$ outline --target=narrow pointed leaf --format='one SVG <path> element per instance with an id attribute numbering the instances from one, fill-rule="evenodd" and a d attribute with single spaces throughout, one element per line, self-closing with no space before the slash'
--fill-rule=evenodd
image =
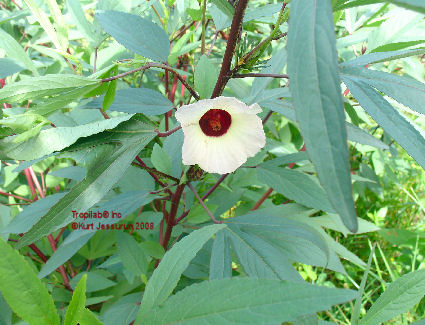
<path id="1" fill-rule="evenodd" d="M 86 296 L 86 288 L 87 274 L 84 274 L 80 280 L 78 284 L 73 293 L 72 299 L 66 311 L 64 325 L 72 325 L 77 324 L 78 320 L 78 315 L 85 310 Z"/>
<path id="2" fill-rule="evenodd" d="M 405 275 L 390 284 L 383 294 L 378 298 L 361 321 L 359 325 L 373 325 L 383 323 L 407 311 L 418 303 L 425 296 L 425 270 L 419 270 Z"/>
<path id="3" fill-rule="evenodd" d="M 112 129 L 121 123 L 130 119 L 131 115 L 121 116 L 71 127 L 59 127 L 43 130 L 35 137 L 31 138 L 24 142 L 20 143 L 14 143 L 15 136 L 10 136 L 0 140 L 0 159 L 33 160 L 63 149 L 68 147 L 76 142 L 80 138 L 84 138 L 101 132 L 108 129 Z"/>
<path id="4" fill-rule="evenodd" d="M 232 274 L 232 265 L 230 249 L 229 243 L 224 231 L 222 231 L 217 233 L 213 243 L 211 254 L 210 263 L 210 272 L 209 279 L 211 280 L 227 278 L 230 278 Z"/>
<path id="5" fill-rule="evenodd" d="M 134 325 L 147 324 L 143 319 L 149 314 L 153 307 L 162 303 L 167 299 L 179 281 L 180 277 L 197 253 L 214 234 L 227 226 L 216 224 L 207 226 L 195 231 L 177 243 L 165 254 L 158 267 L 152 275 L 146 287 L 142 302 L 140 306 L 140 310 L 135 321 Z"/>
<path id="6" fill-rule="evenodd" d="M 84 87 L 99 84 L 99 80 L 76 75 L 60 74 L 53 74 L 51 75 L 47 75 L 40 77 L 27 78 L 15 83 L 9 84 L 0 90 L 0 103 L 6 103 L 4 102 L 12 103 L 27 100 L 33 100 L 37 98 L 60 93 L 68 90 L 72 90 L 78 87 Z"/>
<path id="7" fill-rule="evenodd" d="M 425 49 L 419 48 L 421 49 L 414 49 L 400 50 L 383 52 L 379 52 L 371 53 L 359 56 L 355 59 L 344 62 L 340 64 L 341 67 L 356 66 L 364 66 L 368 64 L 383 62 L 387 61 L 394 60 L 406 57 L 418 55 L 425 53 Z"/>
<path id="8" fill-rule="evenodd" d="M 265 167 L 258 169 L 258 175 L 265 183 L 273 187 L 278 192 L 290 199 L 305 206 L 314 208 L 329 212 L 334 212 L 334 211 L 322 187 L 313 180 L 313 177 L 304 173 L 286 168 L 271 167 L 267 167 L 267 161 Z"/>
<path id="9" fill-rule="evenodd" d="M 4 298 L 15 313 L 24 320 L 33 325 L 59 325 L 60 321 L 53 300 L 46 287 L 37 276 L 34 270 L 17 251 L 10 246 L 0 237 L 0 290 Z"/>
<path id="10" fill-rule="evenodd" d="M 379 90 L 388 96 L 396 100 L 400 103 L 422 114 L 425 114 L 425 109 L 424 105 L 425 101 L 425 84 L 410 78 L 403 77 L 393 74 L 362 68 L 345 68 L 341 70 L 342 75 L 347 75 L 357 80 L 360 80 Z"/>
<path id="11" fill-rule="evenodd" d="M 163 305 L 152 310 L 143 324 L 148 325 L 182 324 L 191 325 L 208 324 L 212 325 L 233 324 L 255 325 L 260 324 L 280 324 L 286 321 L 291 321 L 300 316 L 327 309 L 334 305 L 354 299 L 357 295 L 356 291 L 321 287 L 308 284 L 266 279 L 244 278 L 207 281 L 189 286 L 167 300 Z"/>
<path id="12" fill-rule="evenodd" d="M 42 217 L 38 223 L 33 226 L 33 228 L 21 238 L 17 245 L 21 247 L 32 243 L 58 229 L 66 225 L 73 220 L 72 211 L 85 212 L 102 198 L 122 176 L 136 156 L 153 138 L 155 134 L 150 127 L 136 120 L 131 120 L 108 133 L 119 143 L 120 139 L 122 141 L 120 146 L 110 144 L 110 150 L 105 152 L 104 156 L 98 157 L 98 164 L 81 182 L 76 185 L 57 203 L 52 207 L 46 215 Z M 101 136 L 103 139 L 107 136 Z"/>
<path id="13" fill-rule="evenodd" d="M 333 207 L 349 230 L 355 232 L 357 228 L 357 218 L 354 205 L 349 167 L 349 159 L 344 110 L 338 72 L 337 55 L 332 10 L 330 1 L 308 0 L 298 0 L 291 4 L 291 15 L 289 23 L 288 44 L 288 70 L 291 80 L 290 88 L 297 119 L 305 142 L 307 151 L 317 171 L 319 179 Z"/>
<path id="14" fill-rule="evenodd" d="M 374 89 L 361 81 L 356 80 L 344 75 L 343 80 L 349 89 L 351 93 L 370 116 L 396 141 L 404 148 L 409 155 L 413 158 L 425 169 L 425 139 L 421 133 L 416 129 L 410 121 L 395 109 Z"/>

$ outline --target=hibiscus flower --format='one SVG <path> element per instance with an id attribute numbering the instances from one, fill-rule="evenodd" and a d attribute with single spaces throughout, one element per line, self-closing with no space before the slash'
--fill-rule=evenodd
<path id="1" fill-rule="evenodd" d="M 192 104 L 182 106 L 177 111 L 175 115 L 182 127 L 184 134 L 184 141 L 182 153 L 183 164 L 188 165 L 198 164 L 204 170 L 211 173 L 225 174 L 233 172 L 244 163 L 249 157 L 253 157 L 265 144 L 265 135 L 261 119 L 256 115 L 262 111 L 257 103 L 249 106 L 235 98 L 222 96 L 212 99 L 204 99 Z"/>

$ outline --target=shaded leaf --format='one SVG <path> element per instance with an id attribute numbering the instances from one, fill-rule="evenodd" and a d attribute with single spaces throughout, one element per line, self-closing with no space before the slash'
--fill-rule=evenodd
<path id="1" fill-rule="evenodd" d="M 324 189 L 333 208 L 337 211 L 347 228 L 354 232 L 357 228 L 357 218 L 353 199 L 348 156 L 347 134 L 345 126 L 345 117 L 338 72 L 337 55 L 332 9 L 329 1 L 307 0 L 299 0 L 291 4 L 291 18 L 289 22 L 288 45 L 288 70 L 291 80 L 290 87 L 294 106 L 301 133 L 304 139 L 307 151 L 317 171 L 318 177 Z"/>
<path id="2" fill-rule="evenodd" d="M 158 26 L 152 22 L 139 16 L 118 11 L 106 10 L 101 11 L 97 11 L 96 16 L 100 24 L 106 32 L 116 39 L 121 44 L 130 50 L 145 57 L 149 58 L 155 61 L 167 61 L 169 50 L 169 42 L 167 34 Z"/>

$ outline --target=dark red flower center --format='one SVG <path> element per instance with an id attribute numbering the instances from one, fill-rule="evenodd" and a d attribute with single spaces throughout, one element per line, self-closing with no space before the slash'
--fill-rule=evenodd
<path id="1" fill-rule="evenodd" d="M 208 136 L 212 136 L 217 137 L 222 135 L 226 133 L 229 128 L 231 124 L 231 115 L 227 111 L 219 109 L 211 109 L 203 115 L 199 121 L 199 124 L 203 132 Z"/>

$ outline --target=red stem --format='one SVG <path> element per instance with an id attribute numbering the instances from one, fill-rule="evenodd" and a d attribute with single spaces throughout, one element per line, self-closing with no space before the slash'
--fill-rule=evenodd
<path id="1" fill-rule="evenodd" d="M 179 185 L 178 185 L 176 190 L 173 196 L 172 197 L 171 205 L 171 209 L 167 219 L 168 219 L 167 227 L 164 236 L 163 241 L 161 244 L 166 252 L 171 236 L 172 230 L 175 224 L 175 219 L 180 199 L 184 189 L 185 184 L 181 184 Z"/>
<path id="2" fill-rule="evenodd" d="M 14 198 L 28 202 L 32 202 L 32 200 L 16 195 L 8 193 L 1 191 L 0 190 L 0 194 L 3 195 L 14 197 Z"/>
<path id="3" fill-rule="evenodd" d="M 241 29 L 242 21 L 246 7 L 247 7 L 248 0 L 239 0 L 237 4 L 233 18 L 228 40 L 219 76 L 211 97 L 212 98 L 218 97 L 222 92 L 225 86 L 229 79 L 228 75 L 230 71 L 232 60 Z"/>
<path id="4" fill-rule="evenodd" d="M 273 188 L 270 187 L 264 194 L 257 202 L 254 206 L 250 211 L 253 211 L 259 208 L 264 201 L 270 196 L 273 191 Z"/>

